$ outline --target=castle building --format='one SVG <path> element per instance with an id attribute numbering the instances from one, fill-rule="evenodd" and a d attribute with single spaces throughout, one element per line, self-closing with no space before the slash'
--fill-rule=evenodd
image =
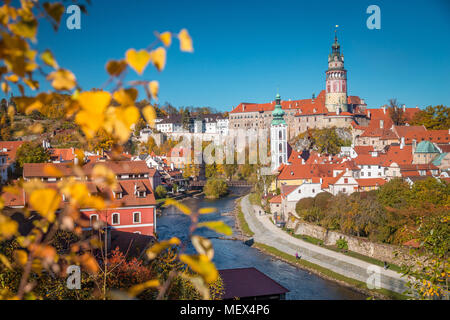
<path id="1" fill-rule="evenodd" d="M 336 31 L 335 34 L 335 40 L 332 46 L 332 51 L 328 58 L 328 69 L 326 72 L 326 85 L 325 106 L 329 112 L 336 112 L 337 114 L 348 111 L 347 96 L 347 72 L 344 68 L 344 55 L 340 53 L 340 45 L 338 41 Z"/>
<path id="2" fill-rule="evenodd" d="M 229 130 L 238 129 L 271 129 L 273 117 L 273 111 L 278 104 L 284 112 L 284 120 L 287 125 L 287 140 L 288 140 L 309 129 L 318 129 L 330 127 L 344 127 L 349 128 L 353 123 L 360 126 L 367 126 L 369 120 L 365 112 L 366 106 L 365 101 L 357 96 L 347 96 L 347 72 L 344 68 L 344 57 L 340 50 L 340 45 L 335 34 L 335 39 L 328 57 L 328 68 L 326 72 L 325 90 L 323 90 L 316 96 L 314 93 L 310 99 L 275 101 L 267 103 L 241 103 L 232 110 L 229 115 Z"/>
<path id="3" fill-rule="evenodd" d="M 285 112 L 282 109 L 280 102 L 281 102 L 281 98 L 279 94 L 277 94 L 275 99 L 276 103 L 274 110 L 272 113 L 272 118 L 270 130 L 271 144 L 271 156 L 272 164 L 271 169 L 272 171 L 278 168 L 282 164 L 286 164 L 288 157 L 287 134 L 287 125 L 284 119 Z"/>

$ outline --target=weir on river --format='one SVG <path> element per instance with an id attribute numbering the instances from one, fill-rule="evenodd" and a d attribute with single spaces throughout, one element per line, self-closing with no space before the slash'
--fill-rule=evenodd
<path id="1" fill-rule="evenodd" d="M 325 279 L 260 252 L 259 250 L 244 243 L 248 238 L 243 237 L 235 228 L 235 217 L 227 213 L 234 211 L 236 196 L 230 196 L 225 198 L 214 201 L 202 199 L 186 199 L 183 203 L 195 210 L 204 207 L 214 207 L 218 209 L 216 213 L 200 216 L 200 221 L 213 220 L 221 220 L 233 227 L 233 235 L 229 237 L 219 235 L 208 229 L 203 228 L 196 231 L 197 234 L 210 239 L 213 244 L 215 254 L 213 260 L 218 269 L 226 269 L 250 267 L 255 267 L 291 291 L 286 294 L 286 299 L 296 300 L 307 299 L 365 299 L 365 296 L 347 287 L 342 286 L 332 281 Z M 187 240 L 190 221 L 189 217 L 179 212 L 173 207 L 163 209 L 162 215 L 157 222 L 157 233 L 160 240 L 168 239 L 174 236 L 178 237 L 183 241 Z M 190 243 L 187 250 L 190 254 L 196 251 Z"/>

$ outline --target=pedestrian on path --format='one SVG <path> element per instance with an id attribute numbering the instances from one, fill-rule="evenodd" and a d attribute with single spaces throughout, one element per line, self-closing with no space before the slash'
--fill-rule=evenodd
<path id="1" fill-rule="evenodd" d="M 299 260 L 300 259 L 300 255 L 299 257 L 298 252 L 296 252 L 296 256 L 295 254 L 296 258 L 296 260 Z"/>
<path id="2" fill-rule="evenodd" d="M 384 262 L 384 268 L 386 271 L 389 267 L 388 263 L 385 261 Z"/>

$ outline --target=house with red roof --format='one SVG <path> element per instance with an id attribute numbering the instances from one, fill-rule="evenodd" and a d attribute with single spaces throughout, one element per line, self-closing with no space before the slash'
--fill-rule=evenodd
<path id="1" fill-rule="evenodd" d="M 58 183 L 64 178 L 75 177 L 85 182 L 91 195 L 105 195 L 110 204 L 107 209 L 101 210 L 90 208 L 81 208 L 81 212 L 86 221 L 85 230 L 91 230 L 94 224 L 100 221 L 113 232 L 135 233 L 153 237 L 156 229 L 156 203 L 152 183 L 156 183 L 152 179 L 155 175 L 150 173 L 144 161 L 106 161 L 99 163 L 88 163 L 83 166 L 84 177 L 77 176 L 73 163 L 40 163 L 24 164 L 23 176 L 24 180 L 38 179 L 44 182 L 51 188 L 56 188 Z M 117 186 L 113 189 L 98 185 L 91 179 L 91 175 L 96 165 L 103 165 L 113 171 L 117 179 Z M 5 206 L 12 208 L 22 208 L 27 204 L 29 195 L 22 191 L 19 195 L 4 194 Z M 68 200 L 62 197 L 60 206 L 62 210 Z M 49 167 L 54 167 L 50 171 Z"/>
<path id="2" fill-rule="evenodd" d="M 15 168 L 16 156 L 17 151 L 19 148 L 25 141 L 0 141 L 0 152 L 5 162 L 1 164 L 1 168 L 2 184 L 8 180 L 8 172 L 14 172 Z"/>

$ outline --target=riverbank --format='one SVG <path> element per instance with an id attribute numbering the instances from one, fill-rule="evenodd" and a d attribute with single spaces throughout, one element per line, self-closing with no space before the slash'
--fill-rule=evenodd
<path id="1" fill-rule="evenodd" d="M 368 289 L 365 281 L 369 276 L 366 271 L 369 264 L 344 256 L 323 248 L 315 248 L 310 244 L 297 239 L 288 239 L 289 235 L 277 234 L 281 231 L 267 221 L 260 220 L 268 217 L 263 216 L 258 218 L 250 214 L 251 208 L 247 195 L 241 199 L 241 207 L 244 203 L 245 208 L 240 209 L 244 214 L 244 218 L 250 230 L 255 231 L 255 247 L 267 253 L 295 266 L 312 272 L 326 279 L 331 280 L 351 288 L 356 291 L 367 295 L 381 299 L 407 299 L 405 295 L 401 294 L 403 286 L 403 279 L 399 279 L 399 275 L 390 271 L 381 271 L 380 275 L 382 288 L 372 290 Z M 302 259 L 298 260 L 295 259 L 295 252 L 302 252 Z"/>

